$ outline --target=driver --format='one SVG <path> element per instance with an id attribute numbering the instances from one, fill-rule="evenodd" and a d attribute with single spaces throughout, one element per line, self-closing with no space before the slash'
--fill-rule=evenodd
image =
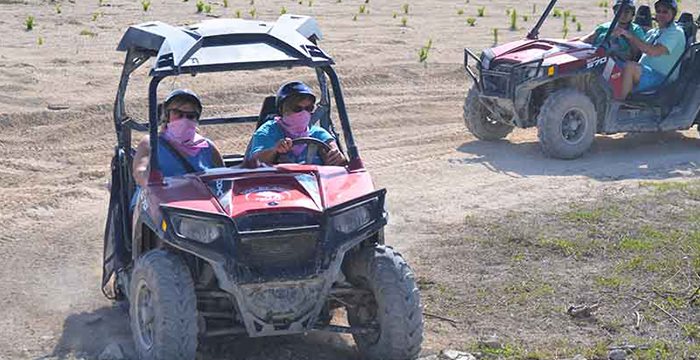
<path id="1" fill-rule="evenodd" d="M 626 38 L 634 46 L 640 49 L 643 54 L 639 62 L 628 61 L 622 72 L 622 92 L 619 100 L 624 100 L 634 88 L 634 92 L 643 92 L 658 87 L 664 81 L 684 52 L 686 41 L 684 31 L 673 21 L 679 9 L 676 0 L 657 0 L 654 5 L 658 27 L 647 32 L 646 41 L 642 41 L 625 29 L 618 28 L 612 33 Z M 668 78 L 672 81 L 677 77 L 677 70 Z"/>
<path id="2" fill-rule="evenodd" d="M 624 12 L 620 15 L 617 27 L 628 31 L 640 40 L 644 40 L 645 36 L 645 31 L 638 25 L 632 22 L 635 14 L 635 5 L 633 0 L 617 0 L 613 6 L 614 14 L 616 14 L 621 5 L 626 4 Z M 610 38 L 610 46 L 609 53 L 625 61 L 630 60 L 635 60 L 638 58 L 639 50 L 631 45 L 630 47 L 630 42 L 624 37 L 617 36 L 613 33 Z M 607 22 L 597 26 L 594 31 L 582 38 L 581 41 L 588 43 L 596 47 L 600 46 L 605 38 L 609 30 L 611 22 Z"/>
<path id="3" fill-rule="evenodd" d="M 277 116 L 263 124 L 254 132 L 246 158 L 264 163 L 271 164 L 275 162 L 279 156 L 285 155 L 291 162 L 322 165 L 331 165 L 344 166 L 348 161 L 338 147 L 333 136 L 326 130 L 319 126 L 309 126 L 316 98 L 309 86 L 299 81 L 293 81 L 282 85 L 276 93 L 276 104 L 278 112 L 281 116 Z M 308 145 L 304 144 L 293 145 L 293 139 L 309 137 L 322 141 L 330 146 L 330 150 L 310 153 Z"/>
<path id="4" fill-rule="evenodd" d="M 169 94 L 164 101 L 162 114 L 163 120 L 159 135 L 158 148 L 158 159 L 161 171 L 165 177 L 183 175 L 189 172 L 202 171 L 212 168 L 223 166 L 223 159 L 213 142 L 197 133 L 197 126 L 202 110 L 202 104 L 197 94 L 187 89 L 176 89 Z M 149 173 L 150 145 L 149 136 L 145 135 L 141 140 L 134 156 L 132 173 L 137 185 L 142 187 L 147 185 Z"/>

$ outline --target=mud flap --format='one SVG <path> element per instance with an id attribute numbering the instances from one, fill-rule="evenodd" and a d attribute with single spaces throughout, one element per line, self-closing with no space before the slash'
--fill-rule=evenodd
<path id="1" fill-rule="evenodd" d="M 114 300 L 120 300 L 124 297 L 116 287 L 116 273 L 130 263 L 131 256 L 130 246 L 131 242 L 131 219 L 129 207 L 130 203 L 129 199 L 133 192 L 132 185 L 129 179 L 128 162 L 123 151 L 117 148 L 111 164 L 112 175 L 109 207 L 104 237 L 102 287 L 103 294 L 108 298 Z"/>

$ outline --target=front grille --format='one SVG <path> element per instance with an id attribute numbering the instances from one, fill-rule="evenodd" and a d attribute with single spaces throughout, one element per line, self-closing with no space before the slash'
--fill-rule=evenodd
<path id="1" fill-rule="evenodd" d="M 241 262 L 250 267 L 259 269 L 268 268 L 299 268 L 308 265 L 314 261 L 319 239 L 319 231 L 288 231 L 290 232 L 274 233 L 264 235 L 244 236 L 239 239 L 237 249 L 237 254 Z"/>
<path id="2" fill-rule="evenodd" d="M 266 230 L 280 229 L 311 226 L 319 226 L 319 220 L 312 214 L 301 212 L 283 212 L 273 213 L 265 213 L 249 215 L 235 220 L 238 232 L 246 232 Z"/>

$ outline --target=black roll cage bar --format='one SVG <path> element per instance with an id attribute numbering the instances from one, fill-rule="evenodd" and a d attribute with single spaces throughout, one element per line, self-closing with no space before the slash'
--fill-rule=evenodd
<path id="1" fill-rule="evenodd" d="M 559 0 L 551 0 L 548 4 L 546 9 L 538 20 L 536 24 L 528 33 L 526 37 L 529 40 L 534 40 L 538 39 L 539 35 L 539 30 L 546 20 L 556 4 Z M 613 29 L 617 26 L 620 17 L 626 7 L 631 5 L 624 3 L 622 5 L 615 14 L 615 15 L 609 29 Z M 606 44 L 609 39 L 611 35 L 612 30 L 609 30 L 606 34 L 605 38 L 601 44 Z"/>
<path id="2" fill-rule="evenodd" d="M 322 62 L 316 62 L 300 60 L 294 61 L 258 62 L 242 64 L 225 64 L 180 68 L 167 73 L 151 71 L 151 79 L 148 92 L 148 123 L 139 122 L 126 114 L 125 105 L 125 95 L 130 75 L 157 53 L 153 51 L 129 48 L 127 52 L 116 97 L 113 115 L 118 144 L 118 148 L 124 151 L 128 161 L 128 166 L 131 167 L 131 130 L 144 132 L 148 131 L 150 139 L 150 165 L 149 184 L 163 184 L 163 178 L 158 161 L 158 126 L 159 120 L 157 90 L 161 81 L 167 77 L 180 75 L 228 71 L 254 70 L 284 67 L 310 67 L 315 69 L 321 91 L 320 104 L 330 107 L 329 90 L 325 75 L 329 79 L 335 101 L 349 161 L 359 159 L 359 153 L 352 133 L 343 95 L 338 76 L 332 67 L 332 61 Z M 254 123 L 258 121 L 258 116 L 239 116 L 227 118 L 207 118 L 199 120 L 201 125 L 231 124 L 242 123 Z M 323 127 L 329 127 L 334 136 L 338 138 L 331 123 L 320 122 Z M 129 199 L 124 199 L 126 205 Z M 130 169 L 125 169 L 130 174 Z M 342 152 L 342 146 L 338 145 Z"/>

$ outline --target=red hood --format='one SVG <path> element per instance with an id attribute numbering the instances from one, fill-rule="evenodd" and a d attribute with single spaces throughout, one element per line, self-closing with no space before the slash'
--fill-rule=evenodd
<path id="1" fill-rule="evenodd" d="M 542 39 L 540 40 L 524 40 L 516 41 L 505 44 L 486 50 L 485 53 L 492 55 L 490 61 L 491 65 L 495 62 L 517 64 L 529 62 L 544 59 L 544 65 L 554 65 L 559 64 L 573 60 L 577 60 L 595 51 L 591 45 L 578 41 L 568 41 L 561 39 Z"/>
<path id="2" fill-rule="evenodd" d="M 374 191 L 374 187 L 368 173 L 364 170 L 352 172 L 343 167 L 284 164 L 276 167 L 255 169 L 217 169 L 198 176 L 217 200 L 224 213 L 231 217 L 237 217 L 256 212 L 300 210 L 304 211 L 321 212 L 328 208 L 356 198 Z"/>

